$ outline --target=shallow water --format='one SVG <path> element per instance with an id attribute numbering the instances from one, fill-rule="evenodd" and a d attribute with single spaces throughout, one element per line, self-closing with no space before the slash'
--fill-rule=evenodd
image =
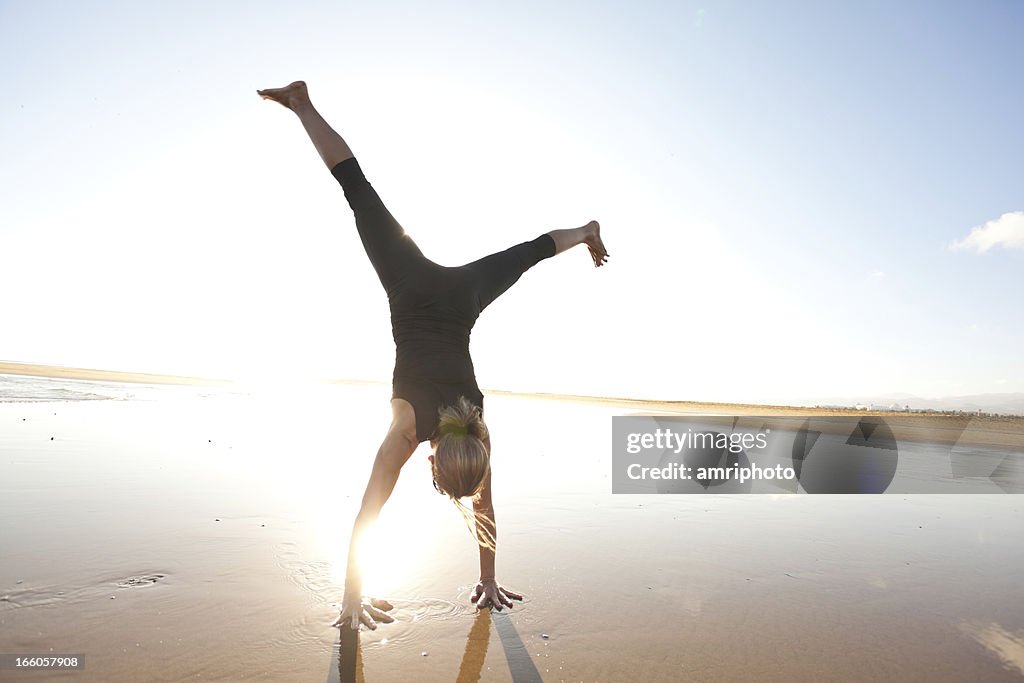
<path id="1" fill-rule="evenodd" d="M 1024 498 L 1015 495 L 751 496 L 612 495 L 610 444 L 613 407 L 504 396 L 487 397 L 487 416 L 494 444 L 495 499 L 500 531 L 498 579 L 528 597 L 509 614 L 479 616 L 467 598 L 477 575 L 476 552 L 460 517 L 430 485 L 425 445 L 410 461 L 364 555 L 366 592 L 392 600 L 397 622 L 339 643 L 339 630 L 330 628 L 341 593 L 349 530 L 377 446 L 390 420 L 387 386 L 282 386 L 250 391 L 21 379 L 0 401 L 0 653 L 85 653 L 85 670 L 61 675 L 0 671 L 0 679 L 171 680 L 185 679 L 561 681 L 794 679 L 1019 680 L 1024 674 L 1024 593 L 1018 576 L 1024 555 Z"/>

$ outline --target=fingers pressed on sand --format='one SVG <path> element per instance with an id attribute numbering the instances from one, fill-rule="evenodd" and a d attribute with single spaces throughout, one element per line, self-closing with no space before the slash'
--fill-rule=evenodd
<path id="1" fill-rule="evenodd" d="M 371 606 L 366 606 L 365 608 L 372 618 L 380 622 L 386 623 L 390 623 L 394 622 L 394 618 L 386 613 Z"/>

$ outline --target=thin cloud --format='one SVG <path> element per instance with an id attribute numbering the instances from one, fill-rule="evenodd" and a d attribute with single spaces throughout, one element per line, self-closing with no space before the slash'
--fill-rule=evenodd
<path id="1" fill-rule="evenodd" d="M 1008 249 L 1024 249 L 1024 211 L 1006 213 L 995 219 L 987 222 L 983 225 L 974 227 L 966 237 L 951 244 L 951 249 L 961 249 L 974 250 L 978 253 L 985 253 L 993 248 L 1000 247 Z"/>

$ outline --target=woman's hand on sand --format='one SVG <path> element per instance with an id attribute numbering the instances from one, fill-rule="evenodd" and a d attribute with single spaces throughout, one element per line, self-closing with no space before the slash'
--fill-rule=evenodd
<path id="1" fill-rule="evenodd" d="M 523 596 L 508 590 L 500 586 L 495 579 L 482 579 L 477 585 L 471 598 L 472 602 L 476 603 L 477 607 L 481 609 L 489 607 L 493 607 L 499 611 L 504 607 L 513 607 L 512 600 L 523 601 Z"/>
<path id="2" fill-rule="evenodd" d="M 350 598 L 346 597 L 343 601 L 341 612 L 338 618 L 331 626 L 343 627 L 348 625 L 354 630 L 358 630 L 361 623 L 373 630 L 377 629 L 377 622 L 392 623 L 394 618 L 385 613 L 393 609 L 393 605 L 385 600 L 372 598 Z"/>

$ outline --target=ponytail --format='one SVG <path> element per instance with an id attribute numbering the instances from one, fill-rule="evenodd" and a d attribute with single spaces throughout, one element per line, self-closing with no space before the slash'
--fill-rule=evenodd
<path id="1" fill-rule="evenodd" d="M 494 525 L 491 519 L 463 503 L 460 499 L 469 497 L 476 501 L 490 474 L 490 456 L 485 442 L 488 437 L 488 429 L 482 418 L 481 410 L 461 395 L 455 405 L 442 407 L 439 412 L 438 438 L 436 442 L 433 465 L 434 486 L 437 490 L 451 498 L 480 546 L 494 549 L 496 540 Z"/>

